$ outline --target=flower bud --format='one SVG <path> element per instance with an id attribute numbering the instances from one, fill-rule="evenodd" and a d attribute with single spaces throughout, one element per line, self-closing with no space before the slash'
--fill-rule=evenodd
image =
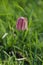
<path id="1" fill-rule="evenodd" d="M 27 18 L 23 17 L 19 17 L 17 20 L 16 29 L 21 30 L 27 30 L 28 28 L 28 23 Z"/>

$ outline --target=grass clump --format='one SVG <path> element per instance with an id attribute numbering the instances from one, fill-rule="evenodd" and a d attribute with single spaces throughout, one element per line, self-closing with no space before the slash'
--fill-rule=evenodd
<path id="1" fill-rule="evenodd" d="M 43 65 L 43 0 L 18 0 L 20 1 L 16 0 L 0 0 L 0 65 Z M 16 26 L 17 18 L 22 16 L 27 17 L 28 21 L 28 31 L 18 31 L 16 28 Z M 21 59 L 22 57 L 22 61 Z"/>

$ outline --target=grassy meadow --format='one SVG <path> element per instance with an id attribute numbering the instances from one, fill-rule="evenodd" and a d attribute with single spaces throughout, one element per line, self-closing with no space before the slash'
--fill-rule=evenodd
<path id="1" fill-rule="evenodd" d="M 0 0 L 0 65 L 43 65 L 43 0 Z M 28 20 L 28 30 L 22 31 L 17 30 L 16 28 L 16 24 L 17 20 L 19 17 L 26 17 Z"/>

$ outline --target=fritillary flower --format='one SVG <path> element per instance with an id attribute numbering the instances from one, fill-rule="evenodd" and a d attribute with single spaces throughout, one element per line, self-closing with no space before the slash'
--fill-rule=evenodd
<path id="1" fill-rule="evenodd" d="M 27 18 L 23 17 L 19 17 L 17 20 L 16 27 L 16 29 L 21 30 L 27 30 L 28 28 L 28 23 Z"/>

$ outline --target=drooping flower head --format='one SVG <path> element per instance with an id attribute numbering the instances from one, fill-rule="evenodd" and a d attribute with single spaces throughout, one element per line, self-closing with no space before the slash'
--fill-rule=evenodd
<path id="1" fill-rule="evenodd" d="M 16 29 L 21 30 L 27 30 L 28 28 L 28 23 L 27 18 L 23 17 L 19 17 L 17 20 Z"/>

